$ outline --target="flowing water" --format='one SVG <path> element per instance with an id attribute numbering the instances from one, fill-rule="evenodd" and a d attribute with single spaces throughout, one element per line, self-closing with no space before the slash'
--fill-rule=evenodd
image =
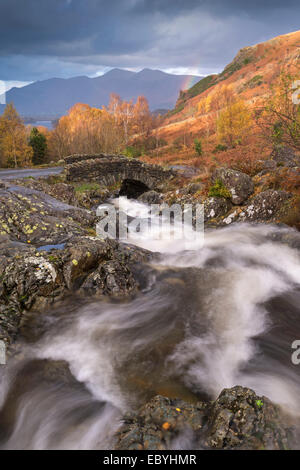
<path id="1" fill-rule="evenodd" d="M 160 257 L 140 271 L 141 292 L 132 299 L 124 301 L 109 300 L 85 301 L 71 298 L 48 313 L 32 313 L 25 321 L 15 355 L 6 367 L 1 369 L 0 402 L 0 449 L 108 449 L 113 447 L 113 435 L 119 425 L 122 414 L 137 407 L 156 394 L 179 397 L 191 402 L 215 398 L 224 387 L 240 385 L 252 388 L 260 395 L 265 395 L 278 404 L 297 421 L 300 417 L 300 367 L 292 363 L 292 342 L 300 338 L 300 261 L 299 252 L 277 241 L 286 229 L 263 225 L 255 226 L 236 224 L 230 227 L 206 232 L 204 245 L 195 243 L 193 249 L 182 242 L 168 240 L 162 235 L 160 240 L 152 239 L 143 230 L 130 236 L 129 242 L 160 253 Z M 120 208 L 132 216 L 141 215 L 147 218 L 148 207 L 122 197 L 119 201 Z"/>

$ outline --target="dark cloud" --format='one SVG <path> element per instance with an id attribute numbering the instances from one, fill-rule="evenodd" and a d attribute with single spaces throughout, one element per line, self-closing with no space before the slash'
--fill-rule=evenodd
<path id="1" fill-rule="evenodd" d="M 56 76 L 66 77 L 81 74 L 94 74 L 108 67 L 128 67 L 132 68 L 151 67 L 168 69 L 183 68 L 197 69 L 199 73 L 220 70 L 231 59 L 238 49 L 299 28 L 300 4 L 299 0 L 292 1 L 272 0 L 244 2 L 236 0 L 27 0 L 0 0 L 0 79 L 9 80 L 33 80 Z"/>

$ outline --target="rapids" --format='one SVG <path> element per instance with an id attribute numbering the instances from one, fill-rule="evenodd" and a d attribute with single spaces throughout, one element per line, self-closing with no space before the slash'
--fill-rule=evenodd
<path id="1" fill-rule="evenodd" d="M 187 248 L 184 242 L 166 239 L 162 230 L 160 239 L 150 237 L 148 232 L 130 233 L 128 242 L 159 253 L 160 257 L 148 267 L 142 291 L 132 299 L 124 301 L 70 299 L 47 313 L 31 313 L 25 321 L 16 349 L 7 366 L 0 369 L 0 449 L 110 449 L 113 445 L 113 436 L 124 412 L 134 409 L 156 394 L 182 398 L 191 402 L 215 398 L 223 388 L 238 385 L 246 386 L 278 403 L 297 421 L 300 417 L 300 367 L 292 363 L 292 343 L 300 337 L 300 252 L 278 241 L 278 235 L 289 230 L 268 225 L 234 224 L 230 227 L 206 232 L 204 242 Z M 149 208 L 145 205 L 122 197 L 114 203 L 131 217 L 139 215 L 147 219 Z M 45 374 L 53 378 L 45 381 Z"/>

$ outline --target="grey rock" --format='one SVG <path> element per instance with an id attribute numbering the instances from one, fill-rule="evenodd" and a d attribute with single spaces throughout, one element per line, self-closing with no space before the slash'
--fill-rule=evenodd
<path id="1" fill-rule="evenodd" d="M 77 295 L 124 297 L 134 293 L 140 287 L 134 269 L 137 262 L 142 268 L 142 263 L 151 259 L 153 254 L 145 250 L 127 245 L 123 245 L 113 240 L 101 240 L 91 237 L 74 237 L 66 243 L 64 249 L 54 249 L 49 252 L 43 251 L 37 252 L 35 248 L 23 245 L 24 249 L 16 252 L 14 245 L 4 237 L 1 237 L 0 252 L 0 275 L 2 280 L 0 290 L 0 338 L 10 344 L 15 339 L 18 333 L 21 319 L 24 312 L 33 309 L 37 311 L 45 311 L 56 302 L 73 293 Z"/>
<path id="2" fill-rule="evenodd" d="M 253 390 L 237 386 L 230 389 L 224 389 L 216 401 L 212 402 L 200 402 L 196 404 L 185 403 L 184 401 L 157 396 L 140 408 L 138 412 L 124 416 L 123 424 L 116 435 L 115 450 L 145 449 L 150 450 L 161 450 L 172 449 L 177 439 L 184 435 L 189 435 L 189 445 L 183 450 L 194 449 L 247 449 L 251 450 L 266 449 L 289 449 L 289 432 L 279 408 L 270 402 L 269 398 L 257 396 Z"/>
<path id="3" fill-rule="evenodd" d="M 271 450 L 287 449 L 289 445 L 287 429 L 282 424 L 283 418 L 280 414 L 279 408 L 272 404 L 268 398 L 257 396 L 253 390 L 239 386 L 229 389 L 224 389 L 218 398 L 213 404 L 209 412 L 206 444 L 209 448 L 226 449 L 247 449 L 251 450 L 266 449 Z"/>
<path id="4" fill-rule="evenodd" d="M 231 209 L 232 205 L 228 199 L 216 197 L 210 197 L 204 201 L 204 221 L 206 222 L 210 220 L 211 219 L 218 218 L 218 217 L 226 215 L 229 210 Z"/>
<path id="5" fill-rule="evenodd" d="M 143 193 L 141 196 L 138 197 L 138 201 L 151 205 L 152 204 L 160 204 L 162 203 L 162 199 L 161 195 L 157 192 L 153 190 Z"/>
<path id="6" fill-rule="evenodd" d="M 283 206 L 292 196 L 292 194 L 284 191 L 267 190 L 260 193 L 252 199 L 239 216 L 239 219 L 243 221 L 246 220 L 248 221 L 263 222 L 274 220 L 283 208 Z"/>
<path id="7" fill-rule="evenodd" d="M 245 202 L 254 191 L 254 185 L 252 179 L 247 175 L 241 172 L 235 170 L 223 168 L 219 168 L 214 171 L 212 178 L 212 182 L 214 183 L 218 180 L 220 180 L 228 190 L 231 194 L 231 200 L 234 205 L 239 205 Z"/>

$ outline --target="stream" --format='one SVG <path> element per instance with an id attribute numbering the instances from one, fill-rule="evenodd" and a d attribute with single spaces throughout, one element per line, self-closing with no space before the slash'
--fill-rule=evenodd
<path id="1" fill-rule="evenodd" d="M 205 232 L 204 245 L 195 243 L 192 249 L 179 240 L 170 241 L 162 231 L 160 239 L 150 237 L 146 230 L 130 234 L 128 242 L 161 254 L 140 274 L 142 289 L 134 298 L 121 301 L 106 299 L 85 301 L 73 297 L 44 313 L 33 312 L 26 317 L 16 348 L 6 367 L 0 368 L 0 449 L 112 449 L 113 437 L 125 412 L 136 409 L 157 394 L 181 398 L 189 402 L 215 399 L 223 388 L 238 385 L 246 386 L 278 403 L 297 423 L 300 418 L 300 366 L 292 363 L 292 343 L 300 338 L 300 253 L 277 240 L 279 234 L 291 230 L 268 225 L 233 224 L 229 227 Z M 136 201 L 121 197 L 114 203 L 131 217 L 139 215 L 147 218 L 149 207 Z"/>

